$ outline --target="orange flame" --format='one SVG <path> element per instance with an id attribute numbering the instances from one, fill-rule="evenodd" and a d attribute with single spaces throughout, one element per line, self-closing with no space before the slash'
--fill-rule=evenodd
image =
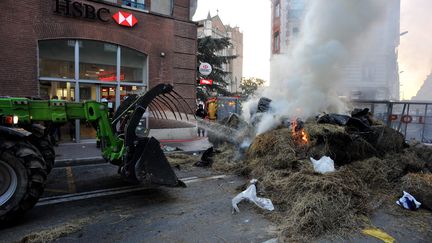
<path id="1" fill-rule="evenodd" d="M 295 142 L 302 145 L 306 145 L 310 142 L 309 141 L 308 135 L 304 129 L 303 124 L 304 123 L 300 121 L 302 120 L 296 119 L 291 122 L 291 134 Z"/>

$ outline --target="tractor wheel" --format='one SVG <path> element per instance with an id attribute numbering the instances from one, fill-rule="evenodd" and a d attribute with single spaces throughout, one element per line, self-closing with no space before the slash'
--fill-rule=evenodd
<path id="1" fill-rule="evenodd" d="M 50 137 L 47 135 L 42 136 L 44 137 L 39 137 L 33 136 L 30 139 L 30 143 L 36 147 L 42 155 L 44 159 L 46 164 L 47 173 L 48 175 L 51 171 L 54 165 L 55 159 L 55 151 L 52 143 L 51 142 Z"/>
<path id="2" fill-rule="evenodd" d="M 37 202 L 44 190 L 46 178 L 46 168 L 44 160 L 36 148 L 26 141 L 19 141 L 3 140 L 0 146 L 0 222 L 2 223 L 15 218 L 26 211 L 32 208 Z"/>

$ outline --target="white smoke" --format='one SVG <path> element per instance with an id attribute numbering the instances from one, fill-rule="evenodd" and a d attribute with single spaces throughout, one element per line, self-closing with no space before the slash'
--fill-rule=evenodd
<path id="1" fill-rule="evenodd" d="M 342 113 L 346 110 L 344 104 L 337 96 L 335 90 L 338 85 L 338 79 L 342 71 L 341 67 L 353 57 L 357 45 L 362 43 L 358 40 L 365 36 L 373 23 L 378 20 L 386 8 L 385 0 L 315 0 L 308 1 L 300 35 L 285 54 L 275 56 L 273 63 L 278 68 L 273 68 L 271 84 L 259 93 L 263 96 L 272 99 L 271 110 L 263 116 L 257 128 L 257 134 L 267 131 L 278 125 L 283 117 L 296 117 L 304 119 L 322 112 L 337 112 Z M 252 105 L 257 103 L 257 99 L 252 99 L 245 105 L 246 109 L 243 113 L 248 120 L 248 111 Z"/>

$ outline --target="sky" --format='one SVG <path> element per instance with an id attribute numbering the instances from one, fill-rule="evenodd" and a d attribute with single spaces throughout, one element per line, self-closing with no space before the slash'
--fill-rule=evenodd
<path id="1" fill-rule="evenodd" d="M 239 26 L 244 38 L 243 41 L 244 54 L 243 59 L 243 77 L 257 77 L 269 81 L 270 71 L 269 65 L 270 51 L 271 4 L 270 0 L 198 0 L 198 7 L 193 19 L 198 20 L 206 18 L 209 11 L 212 17 L 218 13 L 223 22 L 232 26 Z M 432 70 L 432 34 L 430 31 L 432 28 L 432 14 L 429 13 L 432 8 L 432 0 L 401 0 L 401 32 L 408 31 L 405 35 L 401 36 L 399 50 L 399 64 L 401 88 L 401 98 L 409 99 L 414 96 Z"/>
<path id="2" fill-rule="evenodd" d="M 257 77 L 269 81 L 270 71 L 269 63 L 270 55 L 270 31 L 271 19 L 270 15 L 271 11 L 271 0 L 198 0 L 198 7 L 193 19 L 194 21 L 205 19 L 209 11 L 212 17 L 219 13 L 219 16 L 224 24 L 228 24 L 233 27 L 238 26 L 243 34 L 243 77 Z"/>
<path id="3" fill-rule="evenodd" d="M 421 86 L 426 78 L 432 71 L 432 15 L 430 11 L 432 10 L 432 0 L 401 0 L 401 32 L 408 31 L 406 35 L 401 36 L 399 50 L 399 64 L 401 85 L 401 97 L 404 96 L 407 100 L 416 95 L 417 91 Z"/>

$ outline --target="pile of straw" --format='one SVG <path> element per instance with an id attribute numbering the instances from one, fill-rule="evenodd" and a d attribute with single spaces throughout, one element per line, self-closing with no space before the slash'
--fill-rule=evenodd
<path id="1" fill-rule="evenodd" d="M 245 174 L 249 177 L 258 179 L 258 195 L 272 199 L 277 211 L 268 215 L 281 226 L 281 238 L 285 240 L 306 240 L 324 235 L 347 232 L 357 227 L 374 207 L 371 203 L 389 193 L 400 194 L 400 185 L 403 180 L 405 186 L 411 188 L 418 186 L 424 188 L 427 180 L 414 180 L 409 176 L 403 177 L 410 172 L 427 172 L 426 178 L 432 178 L 428 168 L 427 161 L 419 156 L 419 152 L 407 149 L 403 138 L 401 134 L 392 129 L 379 125 L 373 127 L 373 133 L 363 134 L 347 131 L 345 127 L 327 124 L 318 124 L 314 122 L 306 122 L 305 130 L 309 136 L 309 141 L 307 145 L 298 144 L 292 139 L 291 130 L 282 127 L 257 136 L 249 147 L 242 160 L 233 160 L 237 151 L 235 146 L 224 145 L 222 156 L 215 158 L 213 168 Z M 335 161 L 336 171 L 325 174 L 316 173 L 309 159 L 311 157 L 318 159 L 324 155 L 329 156 Z M 430 193 L 425 200 L 430 200 Z"/>

